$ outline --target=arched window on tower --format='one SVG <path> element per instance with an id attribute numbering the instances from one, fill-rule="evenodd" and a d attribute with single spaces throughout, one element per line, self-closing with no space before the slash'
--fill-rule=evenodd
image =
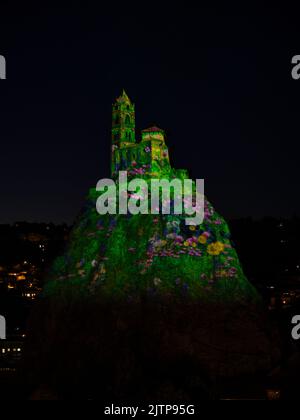
<path id="1" fill-rule="evenodd" d="M 131 121 L 130 116 L 128 115 L 126 115 L 125 122 L 126 125 L 130 125 Z"/>

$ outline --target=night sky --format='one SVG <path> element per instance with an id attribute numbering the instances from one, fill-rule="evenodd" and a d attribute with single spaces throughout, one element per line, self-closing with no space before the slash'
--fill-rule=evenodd
<path id="1" fill-rule="evenodd" d="M 38 6 L 1 6 L 0 25 L 0 53 L 7 59 L 7 80 L 0 80 L 0 130 L 1 141 L 0 164 L 1 188 L 0 224 L 19 221 L 72 222 L 79 211 L 89 188 L 95 186 L 98 180 L 110 174 L 110 152 L 111 104 L 124 87 L 136 105 L 137 131 L 154 123 L 166 130 L 173 165 L 178 168 L 188 168 L 192 177 L 206 179 L 206 195 L 219 212 L 227 218 L 300 215 L 299 177 L 300 127 L 300 81 L 291 79 L 292 57 L 300 53 L 300 29 L 298 12 L 291 10 L 290 16 L 280 9 L 261 9 L 244 11 L 170 6 L 168 10 L 162 10 L 152 3 L 140 10 L 129 7 L 105 9 L 82 2 L 74 1 L 72 7 Z"/>

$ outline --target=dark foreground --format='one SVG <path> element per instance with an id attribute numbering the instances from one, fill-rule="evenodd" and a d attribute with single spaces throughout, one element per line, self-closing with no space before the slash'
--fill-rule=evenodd
<path id="1" fill-rule="evenodd" d="M 94 399 L 106 404 L 114 401 L 135 403 L 166 402 L 196 403 L 201 400 L 232 399 L 265 399 L 270 386 L 268 375 L 280 360 L 280 345 L 278 337 L 262 309 L 244 304 L 227 305 L 184 302 L 134 302 L 128 303 L 79 300 L 73 303 L 60 299 L 39 302 L 30 322 L 30 331 L 25 350 L 23 361 L 18 371 L 2 382 L 4 399 L 46 399 L 83 400 Z"/>

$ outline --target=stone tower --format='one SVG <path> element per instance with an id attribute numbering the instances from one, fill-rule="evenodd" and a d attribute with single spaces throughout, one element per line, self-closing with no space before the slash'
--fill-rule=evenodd
<path id="1" fill-rule="evenodd" d="M 130 145 L 136 142 L 135 137 L 135 106 L 131 102 L 124 89 L 122 94 L 116 101 L 113 105 L 112 116 L 112 139 L 113 145 L 120 147 Z"/>

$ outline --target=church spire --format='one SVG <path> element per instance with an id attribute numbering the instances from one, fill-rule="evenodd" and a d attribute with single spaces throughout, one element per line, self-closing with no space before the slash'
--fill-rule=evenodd
<path id="1" fill-rule="evenodd" d="M 117 98 L 112 110 L 112 144 L 120 147 L 125 146 L 136 142 L 135 137 L 135 107 L 132 103 L 124 89 L 121 96 Z"/>
<path id="2" fill-rule="evenodd" d="M 117 102 L 122 103 L 127 103 L 125 104 L 131 105 L 131 101 L 126 92 L 124 88 L 122 92 L 122 93 L 118 99 L 117 97 Z"/>

